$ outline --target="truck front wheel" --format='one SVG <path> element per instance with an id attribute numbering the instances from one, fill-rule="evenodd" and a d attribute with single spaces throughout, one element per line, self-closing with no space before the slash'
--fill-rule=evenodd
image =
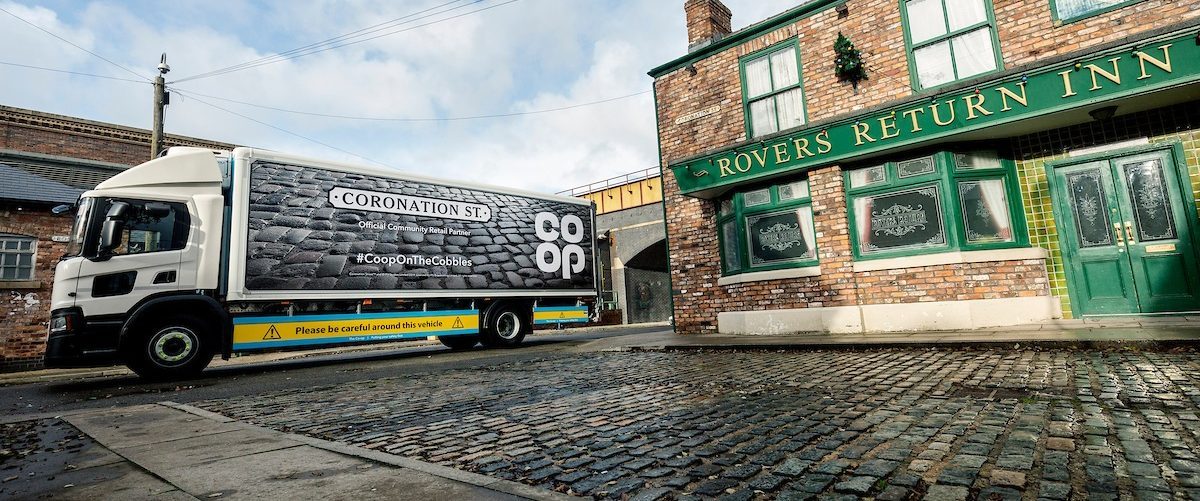
<path id="1" fill-rule="evenodd" d="M 133 341 L 126 351 L 127 363 L 132 370 L 144 378 L 155 380 L 168 380 L 188 378 L 199 374 L 211 361 L 215 346 L 208 334 L 207 324 L 193 316 L 181 315 L 150 322 L 139 337 Z"/>
<path id="2" fill-rule="evenodd" d="M 491 347 L 514 347 L 520 344 L 531 327 L 528 323 L 528 316 L 523 316 L 518 309 L 508 306 L 500 309 L 488 319 L 488 323 L 483 330 L 481 340 L 484 345 Z"/>

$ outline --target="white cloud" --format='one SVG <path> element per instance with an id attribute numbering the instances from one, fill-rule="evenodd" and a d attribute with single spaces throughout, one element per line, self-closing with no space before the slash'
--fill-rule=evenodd
<path id="1" fill-rule="evenodd" d="M 221 76 L 180 83 L 177 88 L 282 108 L 343 115 L 421 117 L 510 113 L 566 106 L 650 90 L 651 82 L 645 71 L 687 52 L 682 2 L 524 0 L 480 13 L 322 53 Z M 657 165 L 657 150 L 652 97 L 648 94 L 609 103 L 561 112 L 481 121 L 400 123 L 355 121 L 287 114 L 202 98 L 217 105 L 404 170 L 445 177 L 487 181 L 504 185 L 553 191 Z M 398 2 L 375 0 L 254 3 L 200 1 L 116 3 L 105 0 L 42 7 L 0 0 L 1 7 L 149 77 L 161 52 L 168 52 L 171 80 L 246 61 L 355 30 L 439 4 L 444 0 Z M 5 66 L 0 84 L 2 104 L 148 128 L 151 108 L 150 85 L 73 77 Z M 360 159 L 228 114 L 176 92 L 166 117 L 167 132 L 347 161 Z M 131 75 L 0 13 L 0 60 L 123 77 Z M 795 0 L 727 0 L 738 28 L 797 5 Z M 491 1 L 453 11 L 462 13 L 499 2 Z"/>

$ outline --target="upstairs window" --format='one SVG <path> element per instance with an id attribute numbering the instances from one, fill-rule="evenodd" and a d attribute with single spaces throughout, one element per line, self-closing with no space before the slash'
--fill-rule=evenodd
<path id="1" fill-rule="evenodd" d="M 996 71 L 1001 68 L 1001 64 L 991 0 L 902 0 L 906 40 L 910 55 L 909 59 L 914 85 L 918 89 L 928 89 L 971 77 Z"/>
<path id="2" fill-rule="evenodd" d="M 35 254 L 36 254 L 36 240 L 31 237 L 9 234 L 0 234 L 0 280 L 8 281 L 21 280 L 32 280 Z"/>
<path id="3" fill-rule="evenodd" d="M 1064 22 L 1070 22 L 1108 12 L 1144 0 L 1050 0 L 1051 8 L 1054 14 L 1054 19 Z"/>
<path id="4" fill-rule="evenodd" d="M 744 57 L 741 62 L 744 103 L 748 134 L 754 138 L 803 125 L 806 121 L 800 70 L 798 45 L 794 40 Z"/>

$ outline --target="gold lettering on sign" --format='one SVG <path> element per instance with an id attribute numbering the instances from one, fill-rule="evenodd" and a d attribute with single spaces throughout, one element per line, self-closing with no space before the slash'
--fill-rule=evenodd
<path id="1" fill-rule="evenodd" d="M 968 115 L 966 120 L 977 118 L 976 111 L 985 116 L 993 113 L 983 107 L 985 96 L 981 94 L 970 94 L 964 97 L 964 101 L 966 102 Z"/>
<path id="2" fill-rule="evenodd" d="M 796 149 L 799 158 L 810 157 L 814 156 L 811 151 L 808 150 L 809 145 L 809 141 L 805 138 L 798 138 L 793 140 L 793 143 Z"/>
<path id="3" fill-rule="evenodd" d="M 1096 76 L 1098 74 L 1118 85 L 1121 84 L 1120 74 L 1118 64 L 1120 57 L 1109 58 L 1113 70 L 1111 73 L 1093 64 L 1088 64 L 1084 66 L 1089 69 L 1092 83 L 1092 87 L 1088 90 L 1093 91 L 1103 88 L 1098 83 Z"/>
<path id="4" fill-rule="evenodd" d="M 875 139 L 869 136 L 869 124 L 859 122 L 855 122 L 853 126 L 856 141 L 856 145 L 860 145 L 864 144 L 863 139 L 865 138 L 867 142 L 875 142 Z"/>
<path id="5" fill-rule="evenodd" d="M 744 153 L 737 153 L 735 157 L 734 164 L 735 169 L 739 172 L 745 173 L 749 171 L 752 165 L 752 159 L 748 154 Z M 745 158 L 745 164 L 744 168 L 743 168 L 742 158 Z"/>
<path id="6" fill-rule="evenodd" d="M 832 145 L 829 139 L 829 132 L 825 130 L 815 136 L 815 140 L 818 144 L 818 154 L 824 154 L 830 152 L 832 149 Z"/>
<path id="7" fill-rule="evenodd" d="M 1072 70 L 1067 70 L 1059 73 L 1062 78 L 1065 92 L 1061 97 L 1064 98 L 1076 95 L 1077 93 L 1073 91 L 1072 85 L 1070 79 L 1070 75 L 1072 72 Z"/>
<path id="8" fill-rule="evenodd" d="M 1011 108 L 1008 102 L 1010 98 L 1024 106 L 1028 107 L 1025 83 L 1021 82 L 1017 84 L 1020 91 L 1020 96 L 1007 88 L 1003 87 L 998 87 L 996 90 L 1000 93 L 1003 106 L 1000 112 L 1009 111 Z"/>
<path id="9" fill-rule="evenodd" d="M 731 163 L 730 159 L 726 158 L 719 158 L 716 162 L 720 172 L 720 177 L 725 177 L 728 175 L 733 175 L 734 173 L 730 167 Z"/>
<path id="10" fill-rule="evenodd" d="M 929 107 L 932 111 L 933 119 L 936 125 L 941 126 L 946 126 L 952 124 L 955 119 L 955 113 L 954 100 L 948 100 L 944 102 L 947 104 L 950 111 L 950 118 L 944 121 L 941 120 L 941 115 L 939 111 L 940 103 L 931 104 Z"/>
<path id="11" fill-rule="evenodd" d="M 765 167 L 767 149 L 765 147 L 760 150 L 752 150 L 751 153 L 757 162 L 760 167 Z"/>
<path id="12" fill-rule="evenodd" d="M 904 112 L 901 114 L 910 118 L 912 123 L 912 127 L 910 131 L 914 133 L 924 130 L 919 126 L 918 118 L 917 115 L 924 112 L 924 108 L 916 108 Z"/>
<path id="13" fill-rule="evenodd" d="M 787 144 L 783 141 L 772 146 L 773 150 L 775 163 L 779 164 L 791 161 L 790 155 L 787 150 Z"/>
<path id="14" fill-rule="evenodd" d="M 896 124 L 896 120 L 894 115 L 890 115 L 878 118 L 882 131 L 881 139 L 887 139 L 895 137 L 899 135 Z"/>
<path id="15" fill-rule="evenodd" d="M 1146 62 L 1149 62 L 1160 69 L 1168 73 L 1172 72 L 1169 50 L 1172 44 L 1167 44 L 1158 48 L 1163 52 L 1163 60 L 1159 60 L 1141 51 L 1135 52 L 1135 56 L 1139 59 L 1141 73 L 1138 80 L 1150 78 L 1146 71 Z"/>

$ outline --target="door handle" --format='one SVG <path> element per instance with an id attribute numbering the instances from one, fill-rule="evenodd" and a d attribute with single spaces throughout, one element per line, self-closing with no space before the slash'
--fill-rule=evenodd
<path id="1" fill-rule="evenodd" d="M 1118 249 L 1119 247 L 1119 252 L 1123 252 L 1125 250 L 1123 248 L 1125 244 L 1124 236 L 1122 232 L 1121 224 L 1118 222 L 1114 222 L 1113 227 L 1115 231 L 1117 243 Z"/>
<path id="2" fill-rule="evenodd" d="M 1134 236 L 1133 226 L 1131 222 L 1127 221 L 1125 223 L 1126 238 L 1130 246 L 1131 245 L 1136 244 L 1136 240 Z"/>

